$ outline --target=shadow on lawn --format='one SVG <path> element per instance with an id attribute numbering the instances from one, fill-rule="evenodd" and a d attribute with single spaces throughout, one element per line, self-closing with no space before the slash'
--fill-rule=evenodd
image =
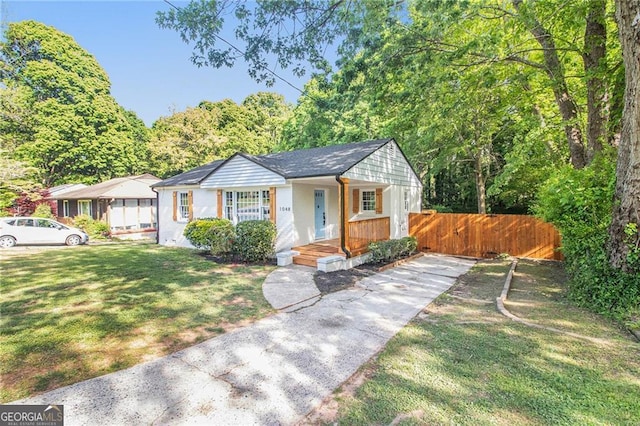
<path id="1" fill-rule="evenodd" d="M 270 313 L 270 307 L 263 298 L 260 285 L 269 268 L 262 267 L 218 265 L 184 249 L 169 249 L 152 245 L 122 245 L 77 247 L 72 250 L 56 250 L 8 259 L 2 262 L 3 276 L 0 326 L 0 372 L 3 384 L 0 400 L 4 401 L 119 369 L 153 357 L 172 352 L 223 332 L 224 326 Z"/>
<path id="2" fill-rule="evenodd" d="M 600 324 L 609 330 L 610 344 L 603 346 L 568 336 L 528 327 L 514 322 L 500 315 L 495 308 L 495 297 L 500 294 L 509 265 L 505 262 L 487 261 L 478 264 L 472 272 L 460 278 L 456 284 L 395 337 L 364 374 L 371 376 L 342 409 L 342 417 L 329 419 L 343 423 L 389 423 L 411 418 L 424 424 L 640 424 L 640 346 L 635 345 L 614 327 Z M 543 294 L 540 298 L 562 310 L 557 292 L 551 292 L 552 297 Z M 543 272 L 543 278 L 557 274 L 558 270 L 548 269 Z M 542 285 L 551 290 L 549 279 L 542 279 Z M 562 280 L 555 283 L 555 290 L 562 287 Z M 522 270 L 532 273 L 531 265 Z"/>

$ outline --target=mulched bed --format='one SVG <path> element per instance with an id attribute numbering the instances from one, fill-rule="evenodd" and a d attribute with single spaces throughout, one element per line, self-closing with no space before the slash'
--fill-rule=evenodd
<path id="1" fill-rule="evenodd" d="M 277 265 L 277 259 L 270 259 L 263 262 L 247 262 L 243 260 L 236 256 L 230 255 L 223 256 L 217 255 L 212 255 L 207 251 L 199 251 L 198 254 L 199 255 L 206 259 L 222 265 L 236 266 L 241 265 Z"/>
<path id="2" fill-rule="evenodd" d="M 347 270 L 341 270 L 327 273 L 319 271 L 314 274 L 314 281 L 318 289 L 323 295 L 352 287 L 359 281 L 364 278 L 375 274 L 383 270 L 409 260 L 413 259 L 417 255 L 412 255 L 389 264 L 376 264 L 366 263 L 354 268 Z"/>
<path id="3" fill-rule="evenodd" d="M 363 278 L 374 274 L 378 271 L 370 267 L 365 267 L 365 265 L 361 265 L 361 266 L 347 270 L 342 270 L 331 272 L 325 272 L 317 271 L 314 275 L 314 283 L 322 295 L 346 289 L 354 285 Z"/>

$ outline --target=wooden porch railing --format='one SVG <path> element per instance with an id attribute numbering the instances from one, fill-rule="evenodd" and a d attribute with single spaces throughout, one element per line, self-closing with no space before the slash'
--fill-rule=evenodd
<path id="1" fill-rule="evenodd" d="M 382 218 L 368 219 L 350 222 L 348 224 L 348 237 L 345 245 L 346 245 L 353 257 L 364 253 L 368 251 L 368 244 L 375 241 L 388 240 L 390 237 L 390 217 L 384 217 Z"/>

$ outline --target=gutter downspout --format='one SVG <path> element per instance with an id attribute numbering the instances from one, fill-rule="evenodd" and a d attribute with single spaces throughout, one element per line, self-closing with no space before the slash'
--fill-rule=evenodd
<path id="1" fill-rule="evenodd" d="M 149 188 L 155 193 L 156 193 L 156 238 L 156 244 L 160 244 L 159 241 L 160 231 L 159 210 L 159 194 L 153 187 Z"/>
<path id="2" fill-rule="evenodd" d="M 346 224 L 345 211 L 346 206 L 345 205 L 344 182 L 342 180 L 340 175 L 336 175 L 335 178 L 340 186 L 340 192 L 339 196 L 340 204 L 340 215 L 339 215 L 341 223 L 340 232 L 340 242 L 341 248 L 346 255 L 347 260 L 352 257 L 351 253 L 347 248 L 345 244 L 345 228 Z"/>

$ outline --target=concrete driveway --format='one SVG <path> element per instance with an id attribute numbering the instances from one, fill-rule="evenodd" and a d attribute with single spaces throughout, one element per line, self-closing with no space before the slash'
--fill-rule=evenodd
<path id="1" fill-rule="evenodd" d="M 364 279 L 354 288 L 326 295 L 309 306 L 278 314 L 166 357 L 20 401 L 14 404 L 64 404 L 65 425 L 198 424 L 292 424 L 300 420 L 374 355 L 410 320 L 435 298 L 450 287 L 458 276 L 465 273 L 475 262 L 444 256 L 425 256 L 408 263 Z"/>

